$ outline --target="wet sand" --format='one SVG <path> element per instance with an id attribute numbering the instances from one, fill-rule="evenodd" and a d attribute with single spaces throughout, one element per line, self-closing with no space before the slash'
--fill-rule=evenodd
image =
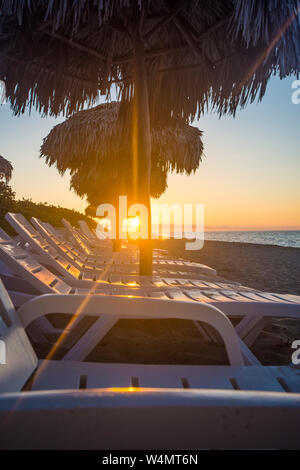
<path id="1" fill-rule="evenodd" d="M 193 323 L 181 320 L 120 320 L 90 354 L 86 360 L 104 362 L 123 362 L 149 364 L 226 364 L 227 360 L 224 346 L 220 343 L 214 343 L 205 341 Z M 300 249 L 249 244 L 207 241 L 201 251 L 185 251 L 183 242 L 178 240 L 156 241 L 154 246 L 168 251 L 170 257 L 187 259 L 203 263 L 215 268 L 220 276 L 228 280 L 238 281 L 243 285 L 257 289 L 281 293 L 290 293 L 300 295 Z M 290 363 L 292 354 L 291 343 L 296 339 L 300 339 L 300 320 L 270 319 L 255 343 L 250 348 L 262 363 L 266 365 Z M 50 321 L 57 323 L 58 319 L 54 315 Z M 59 350 L 57 355 L 61 357 L 63 350 Z M 45 356 L 47 351 L 40 351 L 41 355 Z M 57 327 L 63 327 L 63 324 L 56 324 Z M 94 319 L 85 319 L 86 323 Z"/>

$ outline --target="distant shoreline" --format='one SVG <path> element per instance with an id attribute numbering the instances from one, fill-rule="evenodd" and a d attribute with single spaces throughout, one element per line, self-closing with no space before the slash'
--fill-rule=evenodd
<path id="1" fill-rule="evenodd" d="M 247 245 L 254 246 L 252 245 L 258 246 L 262 246 L 279 247 L 283 248 L 300 249 L 300 247 L 295 246 L 295 247 L 271 244 L 272 243 L 258 243 L 250 242 L 232 241 L 216 240 L 206 239 L 205 238 L 204 243 L 205 244 L 209 242 L 226 243 L 231 243 L 243 245 Z M 169 242 L 167 241 L 174 242 L 172 241 L 178 242 L 176 241 L 185 242 L 192 242 L 196 239 L 194 238 L 185 238 L 177 239 L 171 236 L 169 239 L 165 238 L 158 239 L 160 240 L 158 241 L 165 242 Z M 237 232 L 235 231 L 225 231 L 228 232 Z"/>
<path id="2" fill-rule="evenodd" d="M 269 245 L 280 246 L 286 246 L 294 248 L 300 248 L 300 230 L 228 230 L 212 230 L 204 232 L 204 241 L 219 241 L 226 242 L 245 243 Z M 184 232 L 188 236 L 187 240 L 191 240 L 195 239 L 195 232 Z M 174 232 L 179 235 L 177 239 L 181 239 L 180 232 Z M 199 237 L 203 238 L 203 233 L 199 232 Z M 171 238 L 174 239 L 174 234 L 173 232 Z"/>

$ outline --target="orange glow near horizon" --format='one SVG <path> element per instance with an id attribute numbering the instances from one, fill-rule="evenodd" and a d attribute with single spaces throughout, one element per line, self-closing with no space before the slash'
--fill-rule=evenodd
<path id="1" fill-rule="evenodd" d="M 212 200 L 207 200 L 207 203 L 203 202 L 205 214 L 205 231 L 224 231 L 287 230 L 300 230 L 300 204 L 296 200 L 294 205 L 290 205 L 287 194 L 285 198 L 278 200 L 274 199 L 273 207 L 264 205 L 264 201 L 253 200 L 253 204 L 246 204 L 242 197 L 237 197 L 230 201 L 230 194 L 223 196 L 223 204 L 219 203 L 218 195 Z M 123 227 L 123 232 L 128 231 L 128 235 L 138 233 L 140 226 L 140 221 L 139 216 L 124 218 Z M 105 219 L 93 218 L 96 223 L 102 223 L 109 231 L 110 227 L 110 219 Z M 162 195 L 161 202 L 168 203 L 170 206 L 175 202 Z M 194 195 L 190 194 L 192 204 L 197 204 Z M 195 231 L 195 220 L 193 220 L 193 226 L 189 231 Z M 176 231 L 177 228 L 171 224 L 170 231 Z M 166 225 L 167 220 L 161 220 L 162 225 Z M 184 201 L 180 201 L 183 208 Z M 162 231 L 160 224 L 160 238 Z M 183 195 L 188 194 L 184 190 Z M 185 180 L 180 183 L 184 185 Z"/>
<path id="2" fill-rule="evenodd" d="M 127 231 L 129 235 L 132 234 L 139 232 L 140 228 L 140 219 L 138 215 L 134 217 L 123 218 L 123 222 L 122 227 L 122 231 L 125 232 Z M 93 219 L 96 223 L 101 225 L 108 230 L 112 229 L 111 228 L 111 222 L 109 218 L 104 218 L 100 219 L 96 217 L 93 217 Z"/>

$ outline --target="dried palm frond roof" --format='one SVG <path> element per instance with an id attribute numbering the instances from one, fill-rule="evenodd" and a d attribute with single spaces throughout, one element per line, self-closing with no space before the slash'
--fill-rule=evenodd
<path id="1" fill-rule="evenodd" d="M 120 104 L 116 102 L 102 104 L 88 110 L 80 111 L 62 123 L 56 125 L 44 139 L 40 152 L 40 156 L 45 158 L 49 166 L 55 165 L 62 175 L 68 169 L 72 174 L 78 170 L 84 171 L 87 177 L 92 177 L 96 169 L 111 169 L 112 174 L 118 175 L 118 170 L 131 164 L 132 152 L 132 136 L 130 131 L 132 127 L 131 123 L 124 118 L 127 114 L 120 113 Z M 183 120 L 173 118 L 169 120 L 167 126 L 156 124 L 151 126 L 152 146 L 152 166 L 158 162 L 167 170 L 190 173 L 198 168 L 203 155 L 203 148 L 202 133 L 198 128 L 188 125 Z"/>
<path id="2" fill-rule="evenodd" d="M 11 179 L 12 175 L 13 167 L 11 163 L 3 157 L 0 154 L 0 180 L 3 179 L 7 180 L 5 181 L 7 182 Z"/>
<path id="3" fill-rule="evenodd" d="M 133 203 L 135 194 L 134 181 L 132 169 L 132 165 L 128 164 L 122 166 L 118 164 L 117 172 L 111 168 L 104 164 L 95 167 L 93 172 L 83 169 L 74 172 L 71 178 L 70 185 L 70 189 L 73 189 L 79 197 L 86 197 L 88 202 L 95 207 L 103 203 L 109 203 L 114 204 L 118 203 L 119 195 L 127 195 L 128 204 Z M 161 162 L 157 162 L 151 169 L 150 184 L 150 193 L 151 197 L 156 198 L 160 197 L 165 191 L 167 187 L 168 172 L 167 168 L 161 165 Z"/>
<path id="4" fill-rule="evenodd" d="M 71 187 L 80 197 L 87 196 L 89 202 L 97 205 L 101 202 L 111 202 L 120 194 L 125 194 L 131 198 L 134 188 L 132 136 L 130 132 L 132 128 L 131 123 L 124 119 L 127 113 L 120 113 L 120 104 L 116 102 L 102 104 L 92 109 L 80 111 L 62 123 L 56 125 L 44 139 L 40 152 L 40 156 L 46 159 L 46 163 L 50 166 L 55 165 L 62 175 L 68 169 L 71 174 Z M 168 172 L 172 171 L 189 174 L 198 168 L 203 156 L 203 148 L 202 133 L 198 128 L 188 125 L 183 120 L 172 118 L 167 126 L 157 124 L 151 128 L 152 144 L 150 193 L 154 197 L 158 197 L 166 190 Z"/>
<path id="5" fill-rule="evenodd" d="M 299 0 L 193 0 L 189 1 L 153 0 L 82 0 L 78 1 L 52 0 L 26 0 L 14 1 L 0 0 L 0 79 L 5 80 L 7 97 L 15 113 L 22 113 L 27 105 L 35 107 L 42 113 L 56 114 L 63 112 L 69 115 L 96 101 L 100 88 L 104 94 L 109 91 L 112 84 L 116 83 L 120 88 L 122 99 L 130 97 L 134 88 L 133 45 L 137 33 L 143 38 L 149 86 L 149 98 L 152 116 L 171 115 L 182 116 L 186 119 L 200 115 L 210 104 L 219 114 L 234 113 L 238 107 L 263 96 L 270 76 L 276 73 L 282 78 L 300 71 L 300 45 Z"/>

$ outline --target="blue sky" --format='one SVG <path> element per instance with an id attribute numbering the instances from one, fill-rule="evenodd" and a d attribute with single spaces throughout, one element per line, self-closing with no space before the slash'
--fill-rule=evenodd
<path id="1" fill-rule="evenodd" d="M 293 77 L 281 81 L 277 78 L 272 78 L 262 103 L 255 103 L 238 112 L 235 118 L 229 117 L 218 118 L 216 114 L 207 114 L 194 124 L 204 131 L 205 158 L 196 174 L 189 177 L 180 175 L 170 175 L 168 191 L 161 197 L 160 201 L 171 203 L 205 203 L 205 219 L 207 227 L 216 228 L 300 228 L 300 153 L 299 149 L 300 139 L 299 125 L 300 106 L 291 103 Z M 18 197 L 32 198 L 36 202 L 47 202 L 83 211 L 86 203 L 69 190 L 69 175 L 61 177 L 55 168 L 48 168 L 43 160 L 38 158 L 41 142 L 55 124 L 61 122 L 64 118 L 42 118 L 35 112 L 15 118 L 8 104 L 3 104 L 0 108 L 0 154 L 12 162 L 14 167 L 14 172 L 11 184 Z"/>

